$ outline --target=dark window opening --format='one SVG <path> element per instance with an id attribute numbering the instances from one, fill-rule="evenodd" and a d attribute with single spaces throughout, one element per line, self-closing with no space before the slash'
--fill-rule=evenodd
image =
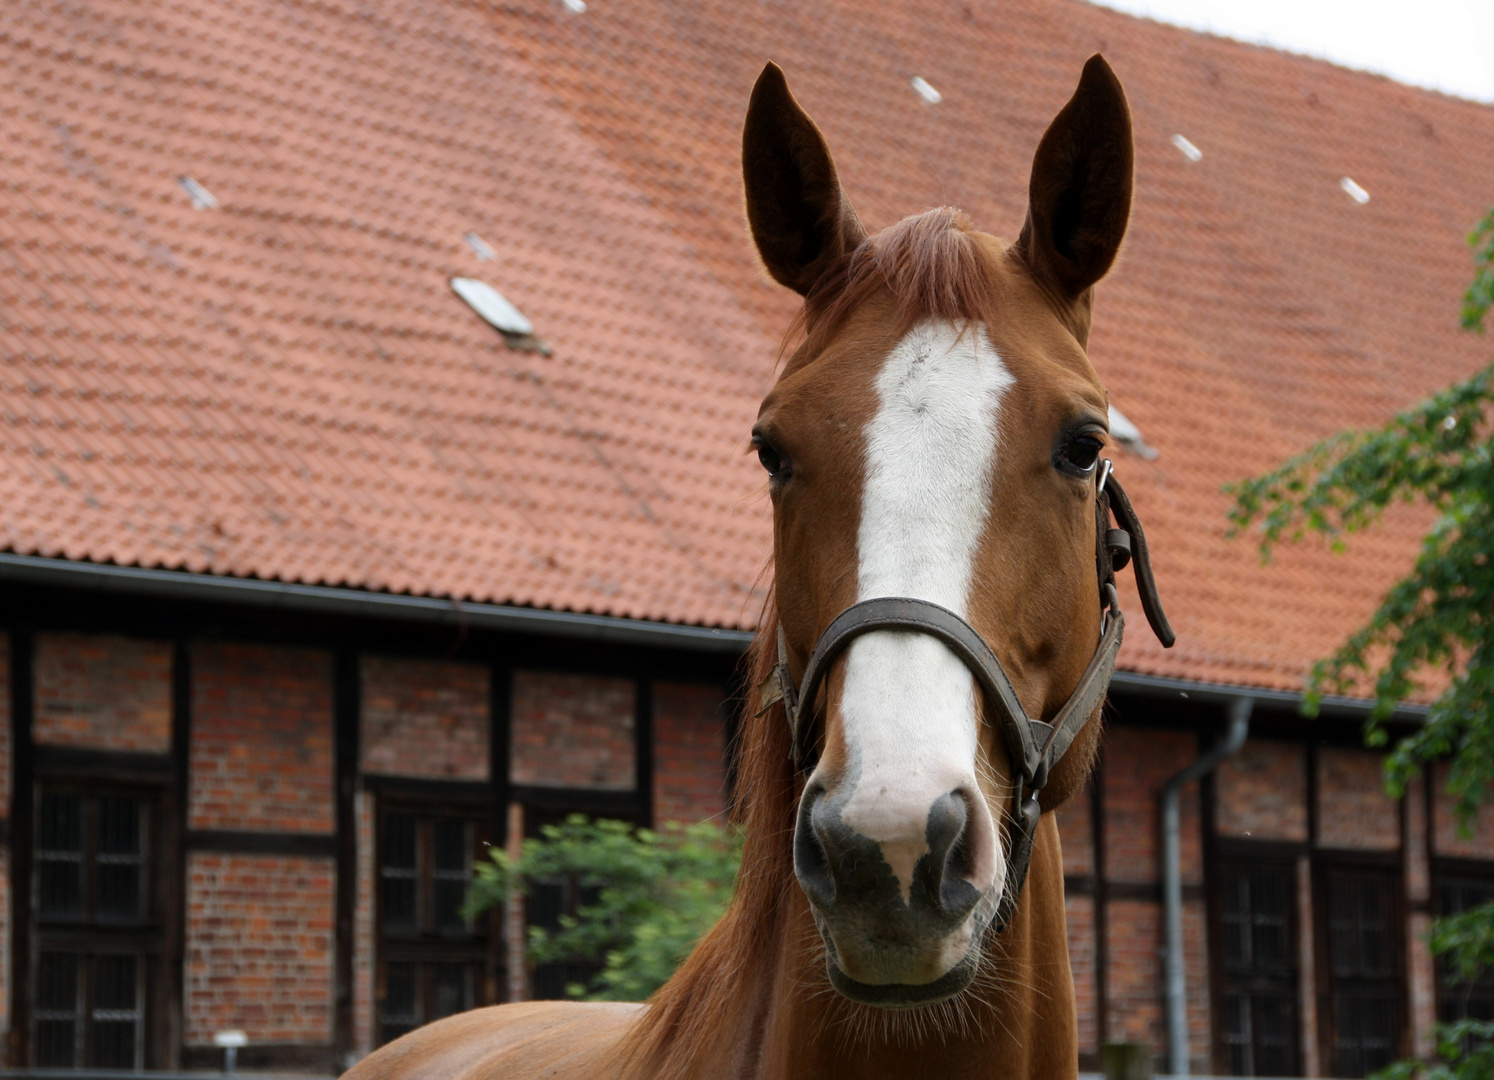
<path id="1" fill-rule="evenodd" d="M 383 966 L 383 980 L 380 997 L 380 1040 L 385 1043 L 426 1023 L 469 1010 L 476 1005 L 474 985 L 481 978 L 481 967 L 472 963 L 445 962 L 387 961 Z"/>
<path id="2" fill-rule="evenodd" d="M 1224 969 L 1224 1053 L 1229 1073 L 1240 1076 L 1285 1076 L 1299 1074 L 1298 973 L 1295 867 L 1290 861 L 1260 862 L 1224 862 L 1219 869 L 1220 942 Z"/>
<path id="3" fill-rule="evenodd" d="M 1400 1056 L 1403 1009 L 1398 905 L 1394 902 L 1398 877 L 1393 871 L 1333 868 L 1326 874 L 1328 947 L 1332 985 L 1333 1076 L 1360 1077 L 1389 1065 Z"/>
<path id="4" fill-rule="evenodd" d="M 377 987 L 379 1042 L 387 1042 L 423 1024 L 485 1004 L 484 979 L 487 960 L 487 918 L 465 920 L 461 911 L 472 876 L 482 830 L 476 819 L 451 815 L 390 810 L 381 814 L 378 853 L 380 962 Z"/>
<path id="5" fill-rule="evenodd" d="M 33 1011 L 35 1064 L 40 1067 L 67 1068 L 98 1068 L 135 1070 L 143 1068 L 145 1012 L 143 979 L 147 965 L 138 956 L 123 954 L 84 954 L 42 951 L 37 965 L 35 1006 Z"/>
<path id="6" fill-rule="evenodd" d="M 1437 1010 L 1439 1022 L 1449 1023 L 1464 1019 L 1494 1021 L 1494 972 L 1486 971 L 1473 980 L 1464 980 L 1439 957 L 1437 961 L 1437 977 L 1438 989 Z M 1437 914 L 1444 917 L 1459 914 L 1471 908 L 1494 901 L 1494 877 L 1447 876 L 1439 876 L 1437 890 Z"/>
<path id="7" fill-rule="evenodd" d="M 120 795 L 91 795 L 48 791 L 41 795 L 35 858 L 37 869 L 36 911 L 38 920 L 89 923 L 140 923 L 148 913 L 147 834 L 149 815 L 145 799 Z"/>
<path id="8" fill-rule="evenodd" d="M 529 925 L 553 932 L 561 929 L 563 916 L 574 916 L 579 909 L 597 901 L 599 888 L 582 887 L 575 876 L 536 884 L 526 898 L 526 920 Z M 535 966 L 532 973 L 531 996 L 536 1000 L 559 1000 L 569 998 L 568 987 L 574 984 L 585 986 L 601 971 L 603 965 L 597 958 L 577 957 L 570 960 Z"/>
<path id="9" fill-rule="evenodd" d="M 147 987 L 161 944 L 151 896 L 154 802 L 150 797 L 124 792 L 83 792 L 48 786 L 39 791 L 35 830 L 34 918 L 36 935 L 30 1060 L 38 1067 L 139 1070 L 146 1067 Z"/>

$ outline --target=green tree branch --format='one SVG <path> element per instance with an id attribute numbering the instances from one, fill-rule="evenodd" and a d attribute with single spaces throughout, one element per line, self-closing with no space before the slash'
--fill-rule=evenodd
<path id="1" fill-rule="evenodd" d="M 589 898 L 574 914 L 562 916 L 558 932 L 531 926 L 528 944 L 530 958 L 537 965 L 581 959 L 603 961 L 603 968 L 588 986 L 568 986 L 569 995 L 597 1000 L 643 1001 L 674 972 L 703 933 L 720 917 L 730 899 L 741 854 L 741 836 L 736 830 L 709 822 L 686 826 L 670 823 L 660 831 L 634 828 L 630 823 L 571 816 L 561 825 L 543 826 L 540 839 L 526 840 L 517 861 L 499 848 L 490 849 L 488 861 L 477 866 L 464 909 L 468 919 L 503 904 L 514 892 L 527 893 L 539 882 L 574 878 Z"/>

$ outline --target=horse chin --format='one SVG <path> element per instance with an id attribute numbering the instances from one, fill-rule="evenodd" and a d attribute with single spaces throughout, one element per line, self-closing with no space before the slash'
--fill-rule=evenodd
<path id="1" fill-rule="evenodd" d="M 960 994 L 973 982 L 981 964 L 983 945 L 988 919 L 974 918 L 970 928 L 967 948 L 954 964 L 929 981 L 912 982 L 896 981 L 894 976 L 873 982 L 855 978 L 844 970 L 834 938 L 818 913 L 814 913 L 826 950 L 826 968 L 830 983 L 836 991 L 849 1000 L 862 1005 L 891 1010 L 915 1009 L 935 1004 Z M 874 961 L 867 967 L 876 968 L 885 966 Z"/>
<path id="2" fill-rule="evenodd" d="M 978 950 L 973 949 L 961 961 L 943 975 L 929 983 L 919 984 L 895 983 L 875 984 L 860 982 L 842 972 L 833 958 L 827 958 L 827 968 L 831 984 L 841 995 L 858 1004 L 890 1010 L 909 1010 L 936 1004 L 959 994 L 972 983 L 979 965 Z"/>

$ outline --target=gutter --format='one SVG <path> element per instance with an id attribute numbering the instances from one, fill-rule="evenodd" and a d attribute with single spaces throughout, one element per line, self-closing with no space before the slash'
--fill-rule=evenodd
<path id="1" fill-rule="evenodd" d="M 746 650 L 754 635 L 749 631 L 703 627 L 572 612 L 364 591 L 359 589 L 297 584 L 0 553 L 0 581 L 178 600 L 236 604 L 287 611 L 402 620 L 631 645 L 683 649 L 700 652 L 738 654 Z"/>
<path id="2" fill-rule="evenodd" d="M 1189 1076 L 1188 1039 L 1180 850 L 1180 794 L 1185 785 L 1210 773 L 1222 762 L 1237 752 L 1247 739 L 1254 699 L 1249 696 L 1235 696 L 1228 703 L 1229 728 L 1223 742 L 1207 751 L 1165 783 L 1161 795 L 1162 853 L 1162 877 L 1164 910 L 1166 1017 L 1169 1071 L 1173 1077 Z"/>
<path id="3" fill-rule="evenodd" d="M 1180 697 L 1198 703 L 1228 705 L 1245 696 L 1264 706 L 1276 706 L 1295 712 L 1300 708 L 1305 698 L 1305 693 L 1259 687 L 1197 681 L 1145 674 L 1117 669 L 1111 679 L 1111 688 L 1153 697 Z M 1368 698 L 1357 698 L 1338 695 L 1324 695 L 1320 703 L 1320 712 L 1323 717 L 1367 718 L 1375 702 Z M 1424 722 L 1430 707 L 1422 703 L 1402 702 L 1388 719 L 1392 721 L 1418 723 Z"/>

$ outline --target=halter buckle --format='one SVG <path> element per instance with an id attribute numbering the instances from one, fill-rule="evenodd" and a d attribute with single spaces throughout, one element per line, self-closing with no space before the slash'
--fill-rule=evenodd
<path id="1" fill-rule="evenodd" d="M 1113 464 L 1111 459 L 1106 458 L 1102 460 L 1099 476 L 1097 482 L 1096 496 L 1103 493 L 1109 478 L 1113 471 Z"/>

